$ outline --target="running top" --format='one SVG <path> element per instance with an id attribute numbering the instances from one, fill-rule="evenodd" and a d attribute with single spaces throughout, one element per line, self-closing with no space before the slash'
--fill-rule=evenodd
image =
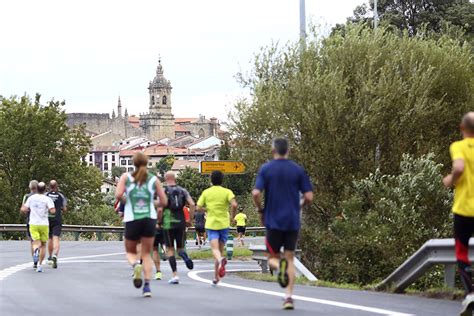
<path id="1" fill-rule="evenodd" d="M 48 213 L 49 215 L 49 209 L 54 208 L 54 204 L 52 200 L 48 197 L 43 194 L 34 194 L 27 199 L 24 205 L 30 209 L 29 224 L 32 225 L 49 226 Z"/>
<path id="2" fill-rule="evenodd" d="M 142 185 L 138 185 L 135 181 L 132 175 L 128 172 L 125 186 L 126 200 L 123 222 L 129 222 L 146 218 L 156 219 L 157 215 L 154 203 L 154 194 L 155 196 L 157 177 L 149 172 L 146 181 Z"/>
<path id="3" fill-rule="evenodd" d="M 260 169 L 257 176 L 255 188 L 265 193 L 264 220 L 266 228 L 284 231 L 294 231 L 300 229 L 300 212 L 301 208 L 300 201 L 300 194 L 312 191 L 312 186 L 309 177 L 303 168 L 293 161 L 286 159 L 277 159 L 265 163 Z"/>
<path id="4" fill-rule="evenodd" d="M 465 138 L 464 140 L 458 141 L 451 144 L 450 148 L 450 152 L 452 160 L 462 159 L 464 162 L 464 171 L 455 186 L 455 194 L 453 207 L 452 209 L 453 213 L 463 216 L 470 217 L 474 217 L 474 138 Z"/>
<path id="5" fill-rule="evenodd" d="M 164 208 L 162 221 L 163 223 L 163 229 L 167 230 L 171 229 L 180 228 L 184 229 L 186 226 L 186 215 L 184 210 L 186 201 L 190 196 L 189 192 L 185 189 L 179 186 L 175 185 L 176 186 L 169 186 L 165 187 L 165 192 L 168 197 L 168 207 Z M 183 206 L 178 209 L 171 209 L 169 204 L 173 203 L 176 207 L 180 205 Z M 168 193 L 173 192 L 173 197 Z M 178 199 L 174 201 L 171 199 Z M 189 208 L 188 210 L 188 217 L 189 215 Z M 177 200 L 180 199 L 180 201 Z"/>
<path id="6" fill-rule="evenodd" d="M 234 219 L 236 222 L 236 226 L 246 226 L 246 222 L 247 218 L 246 214 L 242 213 L 238 213 L 235 217 Z"/>
<path id="7" fill-rule="evenodd" d="M 55 220 L 59 222 L 63 221 L 62 220 L 62 209 L 67 206 L 67 201 L 65 197 L 61 192 L 57 191 L 50 191 L 52 192 L 47 192 L 46 195 L 47 196 L 53 200 L 55 206 L 56 212 L 55 214 L 49 214 L 50 221 L 51 220 Z"/>
<path id="8" fill-rule="evenodd" d="M 230 201 L 235 198 L 234 193 L 230 190 L 221 186 L 215 185 L 203 191 L 197 203 L 198 207 L 205 207 L 207 211 L 207 217 L 205 227 L 206 229 L 215 230 L 220 230 L 229 228 L 230 224 L 230 218 L 229 211 Z"/>
<path id="9" fill-rule="evenodd" d="M 198 228 L 203 229 L 205 226 L 205 221 L 206 223 L 205 217 L 205 213 L 203 212 L 196 212 L 194 213 L 195 227 Z"/>

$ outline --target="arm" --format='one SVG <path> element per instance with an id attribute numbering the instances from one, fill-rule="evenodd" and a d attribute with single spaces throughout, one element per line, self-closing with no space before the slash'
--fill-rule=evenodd
<path id="1" fill-rule="evenodd" d="M 261 192 L 259 189 L 254 189 L 252 192 L 252 196 L 254 204 L 259 214 L 260 218 L 261 225 L 264 226 L 264 213 L 262 205 L 262 201 Z"/>
<path id="2" fill-rule="evenodd" d="M 206 211 L 205 206 L 205 200 L 204 191 L 199 198 L 197 204 L 196 211 L 200 212 L 204 212 Z"/>
<path id="3" fill-rule="evenodd" d="M 190 223 L 194 217 L 194 215 L 196 207 L 195 203 L 190 195 L 188 194 L 186 199 L 189 206 L 190 218 Z"/>
<path id="4" fill-rule="evenodd" d="M 62 211 L 65 212 L 67 211 L 67 206 L 68 202 L 66 198 L 62 193 L 61 195 L 63 199 L 63 202 Z"/>
<path id="5" fill-rule="evenodd" d="M 29 208 L 30 207 L 28 207 L 24 204 L 23 204 L 20 209 L 20 212 L 24 213 L 28 213 L 30 211 Z"/>
<path id="6" fill-rule="evenodd" d="M 115 196 L 118 200 L 122 200 L 122 198 L 125 192 L 125 186 L 127 178 L 127 174 L 123 174 L 120 178 L 115 191 Z"/>
<path id="7" fill-rule="evenodd" d="M 238 206 L 237 202 L 234 197 L 230 202 L 231 212 L 232 215 L 231 215 L 234 220 L 235 217 L 237 212 L 237 208 Z"/>
<path id="8" fill-rule="evenodd" d="M 313 202 L 314 196 L 313 192 L 311 191 L 310 191 L 303 194 L 303 205 L 301 206 L 306 206 L 311 204 Z"/>
<path id="9" fill-rule="evenodd" d="M 168 205 L 168 200 L 163 188 L 159 179 L 157 179 L 156 184 L 156 191 L 159 198 L 160 203 L 158 204 L 163 207 L 164 207 Z"/>
<path id="10" fill-rule="evenodd" d="M 444 178 L 443 181 L 444 186 L 448 188 L 450 187 L 454 187 L 459 179 L 462 175 L 464 171 L 465 167 L 463 159 L 457 159 L 453 161 L 453 164 L 451 173 Z"/>
<path id="11" fill-rule="evenodd" d="M 48 209 L 50 214 L 55 214 L 56 212 L 56 211 L 55 207 L 50 208 Z"/>
<path id="12" fill-rule="evenodd" d="M 163 209 L 162 207 L 158 207 L 157 212 L 158 210 L 157 215 L 157 224 L 160 226 L 162 226 L 163 222 L 162 224 L 163 214 Z"/>

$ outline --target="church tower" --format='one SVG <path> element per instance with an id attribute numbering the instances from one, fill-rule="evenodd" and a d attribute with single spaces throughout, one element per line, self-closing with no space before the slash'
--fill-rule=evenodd
<path id="1" fill-rule="evenodd" d="M 140 116 L 140 126 L 148 137 L 153 140 L 157 140 L 167 138 L 175 139 L 174 117 L 171 110 L 171 89 L 172 91 L 171 83 L 164 77 L 162 64 L 159 58 L 156 74 L 153 80 L 149 82 L 148 91 L 149 89 L 149 113 Z"/>

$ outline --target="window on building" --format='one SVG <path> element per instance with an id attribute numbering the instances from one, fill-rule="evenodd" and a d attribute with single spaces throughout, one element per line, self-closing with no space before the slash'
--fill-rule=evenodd
<path id="1" fill-rule="evenodd" d="M 114 158 L 116 158 L 114 154 L 112 154 L 112 160 L 114 163 L 116 159 Z"/>
<path id="2" fill-rule="evenodd" d="M 108 154 L 104 154 L 104 161 L 108 161 Z"/>
<path id="3" fill-rule="evenodd" d="M 151 96 L 151 104 L 155 104 L 155 101 L 154 96 Z"/>
<path id="4" fill-rule="evenodd" d="M 167 98 L 168 97 L 164 96 L 162 98 L 162 104 L 165 105 L 167 104 Z"/>
<path id="5" fill-rule="evenodd" d="M 108 163 L 104 163 L 104 170 L 109 170 L 108 165 L 109 167 Z"/>
<path id="6" fill-rule="evenodd" d="M 129 172 L 133 172 L 134 171 L 134 167 L 129 167 L 128 170 Z"/>
<path id="7" fill-rule="evenodd" d="M 123 159 L 124 160 L 121 160 L 120 164 L 123 166 L 127 165 L 127 161 Z"/>
<path id="8" fill-rule="evenodd" d="M 93 159 L 92 155 L 89 155 L 89 162 L 92 162 L 93 160 Z"/>
<path id="9" fill-rule="evenodd" d="M 112 168 L 116 166 L 115 162 L 114 164 L 113 162 L 111 165 Z"/>
<path id="10" fill-rule="evenodd" d="M 129 161 L 128 159 L 128 165 L 133 165 L 131 158 Z"/>

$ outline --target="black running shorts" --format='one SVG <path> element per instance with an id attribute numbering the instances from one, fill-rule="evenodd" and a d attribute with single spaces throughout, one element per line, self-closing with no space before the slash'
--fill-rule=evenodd
<path id="1" fill-rule="evenodd" d="M 143 237 L 147 238 L 155 236 L 156 230 L 156 219 L 144 218 L 145 219 L 136 220 L 125 223 L 125 238 L 128 240 L 136 241 L 141 239 Z"/>
<path id="2" fill-rule="evenodd" d="M 175 241 L 176 243 L 176 248 L 179 249 L 183 249 L 184 247 L 185 240 L 186 236 L 186 233 L 185 228 L 179 228 L 165 229 L 164 232 L 164 239 L 166 247 L 175 247 Z"/>
<path id="3" fill-rule="evenodd" d="M 205 230 L 204 226 L 196 226 L 195 229 L 196 232 L 199 233 L 205 233 Z"/>
<path id="4" fill-rule="evenodd" d="M 246 230 L 246 227 L 244 226 L 238 226 L 236 227 L 237 229 L 237 233 L 245 234 Z"/>
<path id="5" fill-rule="evenodd" d="M 50 219 L 49 222 L 49 238 L 51 238 L 54 236 L 60 237 L 62 229 L 62 223 L 59 221 L 55 219 Z"/>
<path id="6" fill-rule="evenodd" d="M 296 247 L 297 239 L 298 239 L 299 231 L 284 231 L 273 229 L 267 228 L 266 233 L 266 244 L 268 252 L 272 255 L 279 254 L 281 247 L 288 251 L 295 251 Z"/>

